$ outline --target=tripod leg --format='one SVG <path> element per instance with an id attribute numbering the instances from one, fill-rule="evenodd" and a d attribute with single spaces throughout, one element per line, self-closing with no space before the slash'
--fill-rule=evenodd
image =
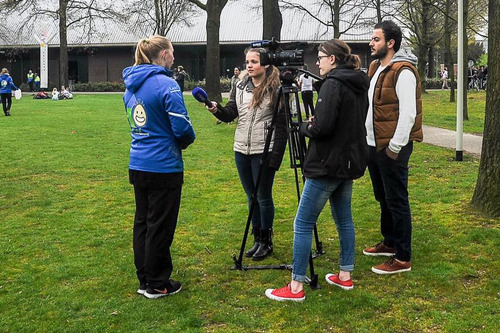
<path id="1" fill-rule="evenodd" d="M 315 240 L 316 250 L 313 256 L 311 257 L 315 258 L 325 253 L 323 249 L 323 245 L 321 241 L 320 242 L 319 237 L 317 229 L 317 225 L 315 225 L 314 228 L 314 236 Z"/>
<path id="2" fill-rule="evenodd" d="M 238 259 L 233 254 L 233 259 L 235 263 L 235 265 L 234 269 L 241 270 L 243 269 L 242 262 L 245 247 L 247 240 L 249 230 L 253 212 L 255 206 L 256 200 L 256 194 L 252 199 L 252 201 L 249 214 L 248 216 L 244 234 L 241 247 L 240 249 L 240 253 Z"/>
<path id="3" fill-rule="evenodd" d="M 313 258 L 311 254 L 310 253 L 309 259 L 310 275 L 310 279 L 307 281 L 309 285 L 312 289 L 319 289 L 321 288 L 318 283 L 318 276 L 319 275 L 315 274 L 314 267 Z"/>

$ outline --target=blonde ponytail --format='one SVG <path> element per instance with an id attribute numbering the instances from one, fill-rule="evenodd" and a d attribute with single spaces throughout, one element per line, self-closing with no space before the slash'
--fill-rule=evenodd
<path id="1" fill-rule="evenodd" d="M 163 36 L 159 35 L 155 35 L 148 38 L 141 39 L 138 43 L 136 47 L 135 54 L 135 61 L 134 65 L 147 64 L 151 63 L 158 58 L 159 53 L 163 50 L 172 50 L 172 45 L 169 39 Z"/>

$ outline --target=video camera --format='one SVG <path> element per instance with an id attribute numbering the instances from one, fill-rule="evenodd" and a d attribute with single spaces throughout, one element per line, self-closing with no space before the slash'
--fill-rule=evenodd
<path id="1" fill-rule="evenodd" d="M 261 51 L 260 56 L 260 61 L 261 65 L 273 65 L 279 67 L 300 66 L 304 66 L 304 52 L 303 48 L 307 47 L 307 42 L 301 42 L 281 43 L 272 38 L 272 40 L 264 40 L 251 43 L 251 48 L 268 48 L 270 51 Z"/>
<path id="2" fill-rule="evenodd" d="M 280 71 L 280 80 L 286 85 L 291 85 L 298 72 L 297 68 L 293 67 L 299 67 L 304 65 L 304 48 L 308 46 L 308 42 L 302 42 L 280 43 L 273 38 L 270 40 L 265 40 L 254 42 L 250 44 L 252 48 L 268 48 L 269 51 L 260 51 L 260 63 L 262 66 L 269 65 L 275 65 Z"/>

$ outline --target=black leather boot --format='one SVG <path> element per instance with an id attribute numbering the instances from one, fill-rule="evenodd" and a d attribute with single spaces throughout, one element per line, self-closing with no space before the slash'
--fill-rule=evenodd
<path id="1" fill-rule="evenodd" d="M 245 256 L 248 257 L 252 257 L 256 251 L 257 251 L 260 246 L 261 238 L 261 234 L 260 236 L 261 231 L 259 227 L 253 227 L 252 229 L 252 233 L 254 236 L 254 243 L 252 247 L 247 251 L 245 252 Z"/>
<path id="2" fill-rule="evenodd" d="M 252 255 L 253 260 L 261 260 L 265 258 L 273 252 L 273 245 L 272 241 L 273 233 L 273 229 L 271 228 L 269 229 L 261 229 L 261 243 L 258 249 L 254 254 L 253 257 Z"/>

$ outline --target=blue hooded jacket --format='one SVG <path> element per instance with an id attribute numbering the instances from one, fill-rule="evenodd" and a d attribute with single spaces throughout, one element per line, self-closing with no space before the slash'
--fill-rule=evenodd
<path id="1" fill-rule="evenodd" d="M 18 90 L 18 89 L 13 82 L 13 81 L 10 75 L 8 74 L 4 74 L 0 76 L 0 93 L 3 94 L 7 94 L 12 93 L 12 89 L 14 90 Z"/>
<path id="2" fill-rule="evenodd" d="M 184 171 L 181 150 L 195 141 L 195 133 L 187 113 L 182 93 L 177 83 L 171 78 L 172 72 L 160 66 L 149 64 L 126 67 L 123 72 L 123 76 L 126 89 L 123 98 L 131 131 L 132 140 L 131 144 L 129 169 L 134 170 L 158 173 L 171 173 Z"/>

